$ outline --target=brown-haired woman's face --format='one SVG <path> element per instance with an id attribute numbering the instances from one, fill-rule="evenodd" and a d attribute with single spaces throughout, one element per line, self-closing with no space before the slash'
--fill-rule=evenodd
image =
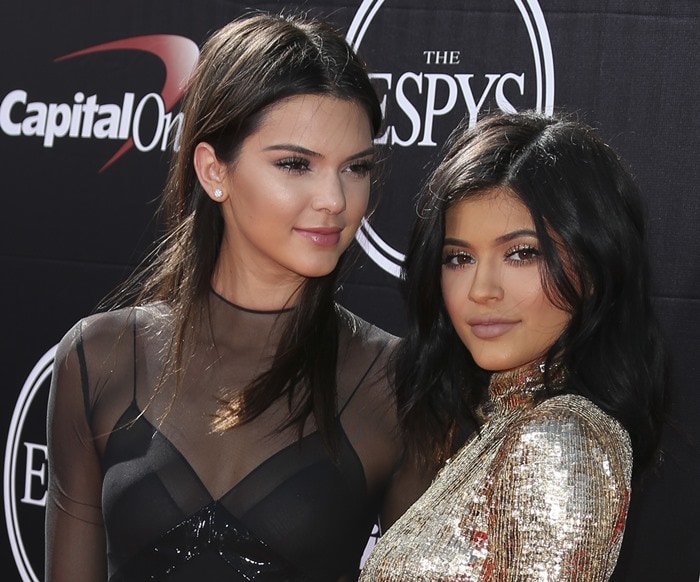
<path id="1" fill-rule="evenodd" d="M 527 209 L 506 187 L 491 189 L 457 203 L 447 210 L 443 252 L 442 293 L 447 310 L 456 331 L 478 365 L 485 370 L 500 371 L 518 368 L 541 358 L 561 334 L 570 319 L 569 313 L 554 305 L 544 292 L 540 271 L 543 267 L 535 227 Z"/>
<path id="2" fill-rule="evenodd" d="M 354 102 L 325 96 L 303 95 L 287 99 L 269 108 L 257 130 L 245 139 L 224 183 L 225 198 L 222 207 L 225 223 L 225 234 L 222 252 L 231 252 L 230 258 L 236 269 L 263 279 L 294 282 L 306 278 L 326 275 L 334 269 L 340 256 L 352 240 L 366 210 L 370 191 L 370 172 L 375 155 L 369 118 L 363 108 Z"/>

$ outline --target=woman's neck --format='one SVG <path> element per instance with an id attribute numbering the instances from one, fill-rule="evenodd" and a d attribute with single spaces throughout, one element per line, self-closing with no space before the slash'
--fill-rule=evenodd
<path id="1" fill-rule="evenodd" d="M 255 311 L 280 311 L 292 307 L 297 303 L 306 279 L 297 275 L 285 277 L 274 274 L 259 273 L 238 267 L 235 262 L 222 256 L 217 263 L 212 277 L 211 286 L 215 293 L 236 306 Z"/>

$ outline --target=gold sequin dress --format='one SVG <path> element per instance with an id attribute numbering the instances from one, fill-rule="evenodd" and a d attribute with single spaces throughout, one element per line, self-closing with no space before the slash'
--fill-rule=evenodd
<path id="1" fill-rule="evenodd" d="M 628 434 L 621 425 L 584 397 L 562 393 L 533 406 L 533 395 L 542 388 L 542 374 L 538 365 L 493 375 L 489 387 L 489 400 L 483 408 L 485 424 L 443 467 L 425 494 L 381 537 L 364 566 L 360 582 L 467 581 L 551 581 L 574 580 L 589 582 L 608 580 L 613 570 L 619 553 L 629 501 L 632 455 Z"/>

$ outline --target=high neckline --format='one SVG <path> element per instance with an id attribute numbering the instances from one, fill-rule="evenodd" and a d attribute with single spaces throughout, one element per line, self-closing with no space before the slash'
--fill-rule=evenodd
<path id="1" fill-rule="evenodd" d="M 545 360 L 539 360 L 519 368 L 501 372 L 494 372 L 490 379 L 488 391 L 489 397 L 485 407 L 488 416 L 492 413 L 504 413 L 532 402 L 536 394 L 545 388 L 544 382 Z M 551 381 L 554 388 L 561 388 L 565 378 L 565 371 L 558 361 L 552 365 L 552 372 Z"/>
<path id="2" fill-rule="evenodd" d="M 237 310 L 251 314 L 266 315 L 277 315 L 287 313 L 293 311 L 295 307 L 290 307 L 272 310 L 264 310 L 248 308 L 240 305 L 229 300 L 224 297 L 212 288 L 211 287 L 211 292 L 214 296 L 227 305 Z"/>

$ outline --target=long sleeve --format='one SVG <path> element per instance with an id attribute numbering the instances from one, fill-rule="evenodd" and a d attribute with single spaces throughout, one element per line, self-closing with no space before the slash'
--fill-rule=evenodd
<path id="1" fill-rule="evenodd" d="M 102 475 L 99 458 L 87 417 L 85 363 L 81 340 L 81 328 L 80 323 L 60 342 L 55 362 L 49 401 L 48 419 L 49 483 L 46 520 L 46 582 L 97 582 L 107 579 L 105 539 L 101 508 Z"/>
<path id="2" fill-rule="evenodd" d="M 296 428 L 278 429 L 288 413 L 288 399 L 277 399 L 258 418 L 221 433 L 211 429 L 223 393 L 244 388 L 276 349 L 278 313 L 247 311 L 214 298 L 209 323 L 185 350 L 187 355 L 180 384 L 167 366 L 173 327 L 170 308 L 162 304 L 116 310 L 85 318 L 60 343 L 51 390 L 49 417 L 49 488 L 47 518 L 46 581 L 92 582 L 146 580 L 238 579 L 341 580 L 354 577 L 383 494 L 401 453 L 391 412 L 391 391 L 383 366 L 391 337 L 363 322 L 350 321 L 340 329 L 338 378 L 337 451 L 333 459 L 313 425 L 300 437 Z"/>
<path id="3" fill-rule="evenodd" d="M 494 479 L 490 491 L 489 557 L 483 569 L 483 579 L 504 581 L 575 580 L 590 582 L 608 580 L 614 567 L 621 544 L 629 497 L 630 445 L 617 424 L 592 406 L 580 406 L 582 399 L 569 399 L 566 406 L 561 406 L 556 399 L 540 406 L 532 417 L 506 438 L 493 464 Z"/>
<path id="4" fill-rule="evenodd" d="M 379 539 L 362 571 L 361 582 L 414 582 L 471 580 L 481 582 L 563 582 L 567 581 L 594 582 L 609 579 L 620 549 L 628 504 L 632 457 L 629 437 L 622 427 L 584 397 L 562 394 L 533 407 L 511 398 L 509 411 L 497 414 L 443 467 L 424 495 Z"/>

